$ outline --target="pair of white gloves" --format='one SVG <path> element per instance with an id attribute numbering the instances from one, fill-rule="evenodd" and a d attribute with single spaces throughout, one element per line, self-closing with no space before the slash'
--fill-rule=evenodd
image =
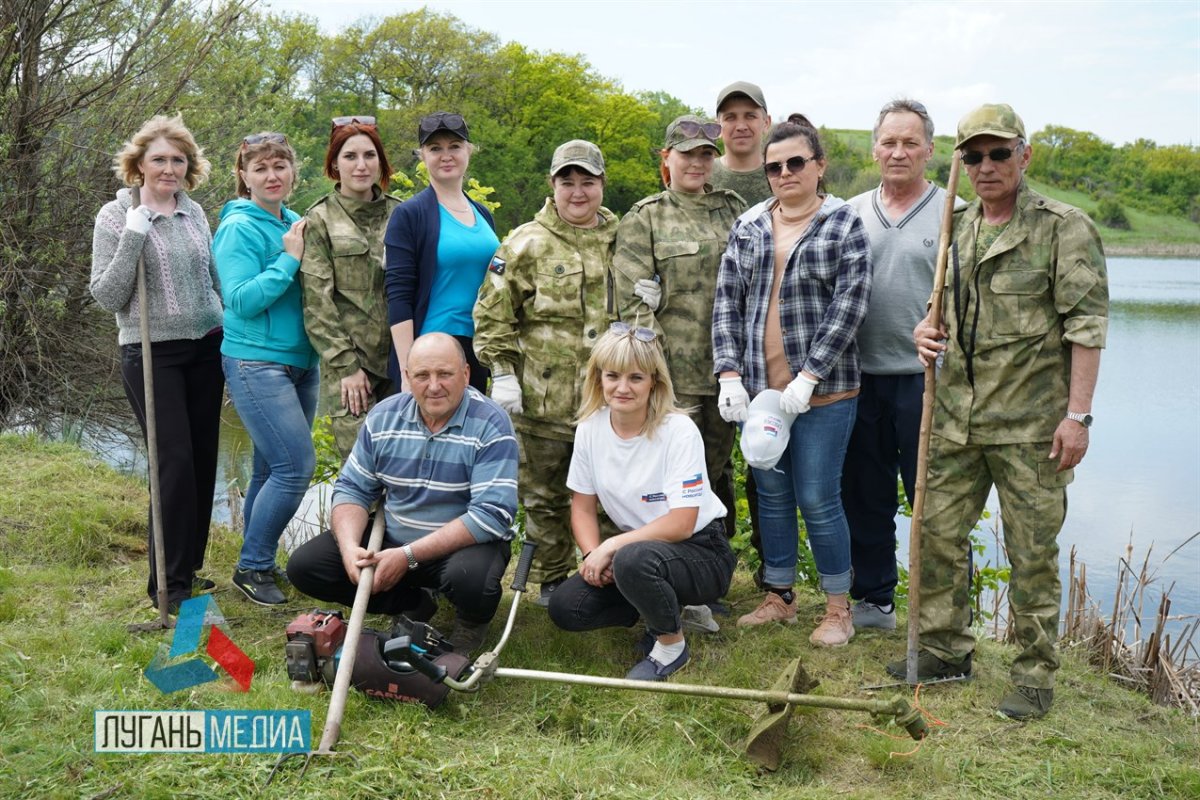
<path id="1" fill-rule="evenodd" d="M 143 204 L 136 207 L 130 207 L 126 213 L 126 228 L 136 233 L 143 235 L 147 235 L 151 230 L 154 213 L 149 207 Z"/>
<path id="2" fill-rule="evenodd" d="M 750 399 L 740 377 L 719 378 L 720 388 L 718 402 L 719 412 L 725 421 L 743 423 L 747 420 Z M 819 382 L 800 373 L 790 382 L 780 397 L 780 410 L 790 414 L 804 414 L 810 410 L 812 394 Z"/>

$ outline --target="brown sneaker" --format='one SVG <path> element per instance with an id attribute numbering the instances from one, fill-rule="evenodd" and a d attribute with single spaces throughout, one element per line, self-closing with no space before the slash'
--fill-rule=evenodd
<path id="1" fill-rule="evenodd" d="M 753 611 L 739 618 L 736 624 L 740 627 L 747 627 L 775 621 L 793 625 L 796 621 L 796 614 L 795 601 L 788 603 L 777 593 L 768 591 L 760 605 Z"/>
<path id="2" fill-rule="evenodd" d="M 841 605 L 830 602 L 826 605 L 826 610 L 817 627 L 810 636 L 810 642 L 819 646 L 836 647 L 845 645 L 855 633 L 852 614 L 848 604 Z"/>

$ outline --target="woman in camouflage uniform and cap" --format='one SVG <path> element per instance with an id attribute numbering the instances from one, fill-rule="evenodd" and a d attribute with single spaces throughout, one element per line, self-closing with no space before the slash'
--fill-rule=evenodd
<path id="1" fill-rule="evenodd" d="M 336 446 L 343 460 L 349 455 L 367 409 L 390 393 L 392 385 L 387 373 L 390 339 L 384 283 L 384 233 L 391 213 L 401 201 L 386 193 L 391 171 L 373 116 L 334 118 L 325 160 L 325 175 L 336 182 L 334 190 L 308 209 L 304 256 L 300 265 L 306 333 L 321 359 L 321 408 L 329 416 Z"/>
<path id="2" fill-rule="evenodd" d="M 602 206 L 606 167 L 600 149 L 589 141 L 572 140 L 555 149 L 550 170 L 552 195 L 532 221 L 515 229 L 496 252 L 474 311 L 476 330 L 474 345 L 480 362 L 493 371 L 492 397 L 511 414 L 521 443 L 520 498 L 525 510 L 526 537 L 539 544 L 529 577 L 543 586 L 535 602 L 546 607 L 551 594 L 575 566 L 574 544 L 569 522 L 571 495 L 565 484 L 575 435 L 571 423 L 580 404 L 588 357 L 596 340 L 615 316 L 609 276 L 617 222 L 615 215 Z"/>
<path id="3" fill-rule="evenodd" d="M 689 115 L 677 118 L 668 126 L 660 169 L 666 190 L 636 203 L 620 223 L 613 263 L 620 318 L 630 323 L 657 326 L 664 336 L 668 364 L 681 407 L 690 408 L 704 440 L 706 464 L 714 492 L 727 509 L 725 532 L 731 539 L 735 532 L 736 510 L 731 455 L 736 429 L 722 419 L 717 409 L 717 382 L 714 376 L 710 334 L 719 267 L 733 223 L 747 206 L 740 196 L 729 190 L 714 190 L 710 183 L 721 129 L 720 124 Z"/>

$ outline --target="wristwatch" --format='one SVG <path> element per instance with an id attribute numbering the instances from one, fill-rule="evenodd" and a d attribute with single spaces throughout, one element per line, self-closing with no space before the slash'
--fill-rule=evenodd
<path id="1" fill-rule="evenodd" d="M 405 555 L 407 560 L 407 569 L 411 571 L 418 568 L 419 564 L 415 557 L 409 544 L 404 544 L 401 548 Z"/>
<path id="2" fill-rule="evenodd" d="M 1066 418 L 1079 423 L 1086 428 L 1090 428 L 1092 426 L 1094 419 L 1090 413 L 1078 412 L 1072 412 L 1068 411 L 1066 414 Z"/>

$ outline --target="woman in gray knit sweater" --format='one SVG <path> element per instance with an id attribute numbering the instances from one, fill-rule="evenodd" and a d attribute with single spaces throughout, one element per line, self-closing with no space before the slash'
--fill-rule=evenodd
<path id="1" fill-rule="evenodd" d="M 155 116 L 145 123 L 114 158 L 114 171 L 126 186 L 141 185 L 141 205 L 132 208 L 130 189 L 124 188 L 100 210 L 94 226 L 91 293 L 100 306 L 117 314 L 123 387 L 145 437 L 144 384 L 136 272 L 139 257 L 144 259 L 151 347 L 168 600 L 173 614 L 195 588 L 210 589 L 214 583 L 196 575 L 203 564 L 212 510 L 224 379 L 221 365 L 222 311 L 216 270 L 211 251 L 211 231 L 204 211 L 185 194 L 207 178 L 210 166 L 180 117 Z M 153 602 L 156 596 L 153 538 L 151 531 L 148 594 Z"/>

